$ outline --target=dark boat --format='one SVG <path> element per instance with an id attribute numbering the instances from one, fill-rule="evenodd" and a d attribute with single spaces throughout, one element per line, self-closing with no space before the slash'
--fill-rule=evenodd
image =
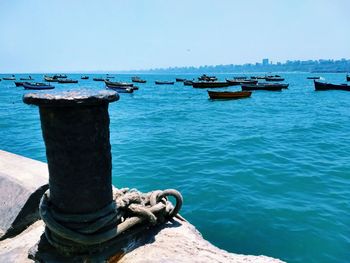
<path id="1" fill-rule="evenodd" d="M 52 77 L 57 79 L 58 78 L 67 78 L 67 76 L 65 75 L 59 74 L 58 76 L 57 74 Z"/>
<path id="2" fill-rule="evenodd" d="M 120 82 L 113 82 L 106 80 L 105 81 L 105 85 L 106 83 L 107 87 L 114 87 L 112 86 L 117 87 L 133 87 L 134 84 L 130 83 Z"/>
<path id="3" fill-rule="evenodd" d="M 103 82 L 106 80 L 103 78 L 93 78 L 93 81 L 99 81 Z"/>
<path id="4" fill-rule="evenodd" d="M 314 80 L 314 84 L 316 92 L 317 91 L 334 90 L 339 90 L 350 91 L 350 85 L 344 84 L 336 84 L 321 82 Z"/>
<path id="5" fill-rule="evenodd" d="M 68 79 L 58 79 L 58 83 L 63 84 L 78 83 L 78 80 Z"/>
<path id="6" fill-rule="evenodd" d="M 272 81 L 270 82 L 274 81 L 275 82 L 280 81 L 284 81 L 284 78 L 283 78 L 279 76 L 268 76 L 264 79 L 267 81 Z"/>
<path id="7" fill-rule="evenodd" d="M 289 84 L 271 83 L 260 83 L 258 84 L 245 84 L 241 86 L 242 90 L 244 91 L 259 90 L 276 91 L 280 91 L 283 89 L 284 89 L 288 88 Z"/>
<path id="8" fill-rule="evenodd" d="M 238 99 L 247 98 L 251 96 L 252 92 L 250 91 L 233 91 L 235 92 L 227 91 L 220 92 L 212 91 L 207 91 L 210 98 L 211 99 Z"/>
<path id="9" fill-rule="evenodd" d="M 175 82 L 167 81 L 155 81 L 155 84 L 160 85 L 173 85 L 174 83 Z"/>
<path id="10" fill-rule="evenodd" d="M 44 80 L 47 82 L 58 82 L 58 79 L 54 76 L 55 77 L 44 76 Z"/>
<path id="11" fill-rule="evenodd" d="M 258 82 L 258 81 L 253 79 L 249 80 L 245 79 L 237 79 L 229 80 L 231 79 L 226 79 L 226 80 L 229 84 L 233 86 L 237 85 L 248 84 L 257 84 Z"/>
<path id="12" fill-rule="evenodd" d="M 15 80 L 14 84 L 15 82 L 16 87 L 22 87 L 24 82 L 16 82 Z"/>
<path id="13" fill-rule="evenodd" d="M 89 79 L 89 76 L 81 76 L 82 81 L 83 80 L 85 80 Z"/>
<path id="14" fill-rule="evenodd" d="M 176 78 L 176 82 L 183 82 L 187 79 L 178 78 Z"/>
<path id="15" fill-rule="evenodd" d="M 231 85 L 227 82 L 206 82 L 200 81 L 202 82 L 193 82 L 192 84 L 193 88 L 216 88 L 227 87 Z"/>
<path id="16" fill-rule="evenodd" d="M 3 80 L 16 80 L 15 76 L 13 74 L 12 77 L 4 77 Z"/>
<path id="17" fill-rule="evenodd" d="M 20 80 L 33 80 L 31 76 L 27 77 L 29 78 L 20 78 Z"/>
<path id="18" fill-rule="evenodd" d="M 307 77 L 307 79 L 315 80 L 316 79 L 320 79 L 320 77 L 316 76 L 310 76 L 312 77 Z"/>
<path id="19" fill-rule="evenodd" d="M 133 93 L 134 90 L 133 87 L 128 87 L 118 86 L 120 87 L 116 86 L 107 86 L 107 89 L 110 89 L 118 92 L 119 93 Z"/>
<path id="20" fill-rule="evenodd" d="M 348 74 L 346 77 L 347 82 L 348 81 L 350 81 L 350 76 Z"/>
<path id="21" fill-rule="evenodd" d="M 146 83 L 146 80 L 142 80 L 141 78 L 137 77 L 132 77 L 132 82 L 139 83 Z"/>
<path id="22" fill-rule="evenodd" d="M 201 81 L 209 81 L 207 82 L 212 81 L 217 81 L 217 77 L 213 76 L 208 76 L 205 74 L 201 75 L 203 76 L 198 77 L 198 80 Z"/>
<path id="23" fill-rule="evenodd" d="M 43 90 L 52 89 L 56 88 L 54 86 L 43 83 L 33 83 L 25 82 L 24 81 L 23 86 L 25 89 L 38 90 Z"/>
<path id="24" fill-rule="evenodd" d="M 190 80 L 186 80 L 182 83 L 186 86 L 192 86 L 194 81 Z"/>

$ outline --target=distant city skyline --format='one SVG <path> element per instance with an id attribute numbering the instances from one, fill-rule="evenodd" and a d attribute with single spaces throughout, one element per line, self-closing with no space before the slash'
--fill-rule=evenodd
<path id="1" fill-rule="evenodd" d="M 268 58 L 270 62 L 284 62 L 288 60 L 343 59 L 350 59 L 350 35 L 348 34 L 350 22 L 350 0 L 308 0 L 302 1 L 280 0 L 222 0 L 218 1 L 210 0 L 175 1 L 161 0 L 103 0 L 99 1 L 85 0 L 70 1 L 66 0 L 54 0 L 50 1 L 38 0 L 0 1 L 1 14 L 0 19 L 0 29 L 2 33 L 0 44 L 0 73 L 14 73 L 100 71 L 115 71 L 178 67 L 256 63 Z"/>

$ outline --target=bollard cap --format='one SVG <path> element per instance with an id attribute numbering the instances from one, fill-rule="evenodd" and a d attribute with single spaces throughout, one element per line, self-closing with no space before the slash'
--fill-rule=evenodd
<path id="1" fill-rule="evenodd" d="M 119 100 L 119 96 L 117 92 L 113 91 L 104 90 L 100 91 L 88 90 L 80 90 L 76 91 L 71 91 L 47 93 L 42 92 L 28 93 L 23 96 L 23 102 L 27 104 L 48 107 L 87 106 L 85 105 L 96 105 L 107 104 Z"/>

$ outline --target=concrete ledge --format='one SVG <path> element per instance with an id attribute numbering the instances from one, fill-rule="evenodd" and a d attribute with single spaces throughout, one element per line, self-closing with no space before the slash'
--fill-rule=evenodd
<path id="1" fill-rule="evenodd" d="M 39 219 L 38 211 L 38 207 L 41 196 L 48 188 L 48 173 L 47 164 L 0 150 L 0 215 L 0 240 L 10 236 L 12 236 L 22 231 L 27 226 Z"/>

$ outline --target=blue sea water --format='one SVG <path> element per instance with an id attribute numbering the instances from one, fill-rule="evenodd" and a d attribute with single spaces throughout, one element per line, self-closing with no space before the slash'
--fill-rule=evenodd
<path id="1" fill-rule="evenodd" d="M 223 249 L 236 253 L 273 256 L 291 262 L 349 262 L 350 251 L 350 92 L 338 91 L 315 92 L 312 80 L 305 79 L 312 74 L 294 73 L 284 73 L 285 81 L 290 84 L 289 89 L 278 92 L 259 91 L 253 93 L 251 98 L 233 101 L 210 101 L 205 90 L 197 89 L 178 83 L 172 86 L 154 86 L 154 80 L 173 80 L 177 77 L 193 78 L 197 75 L 140 75 L 148 83 L 137 85 L 141 88 L 133 94 L 121 94 L 121 99 L 109 107 L 111 121 L 110 128 L 113 159 L 113 183 L 118 187 L 130 187 L 145 191 L 157 189 L 174 188 L 180 190 L 184 197 L 184 205 L 180 213 L 197 227 L 206 239 Z M 38 109 L 22 103 L 23 88 L 16 88 L 13 81 L 0 81 L 0 148 L 4 150 L 46 162 L 44 143 L 42 139 Z M 78 84 L 56 84 L 56 91 L 84 88 L 100 90 L 104 89 L 104 83 L 92 81 L 92 74 L 89 80 L 80 80 Z M 333 82 L 345 82 L 345 74 L 318 74 Z M 130 81 L 131 75 L 115 75 L 115 80 Z M 216 74 L 220 79 L 231 78 L 235 74 Z M 31 75 L 38 81 L 42 81 L 42 75 Z M 80 75 L 71 74 L 69 77 L 79 79 Z M 229 87 L 233 91 L 239 88 Z"/>

